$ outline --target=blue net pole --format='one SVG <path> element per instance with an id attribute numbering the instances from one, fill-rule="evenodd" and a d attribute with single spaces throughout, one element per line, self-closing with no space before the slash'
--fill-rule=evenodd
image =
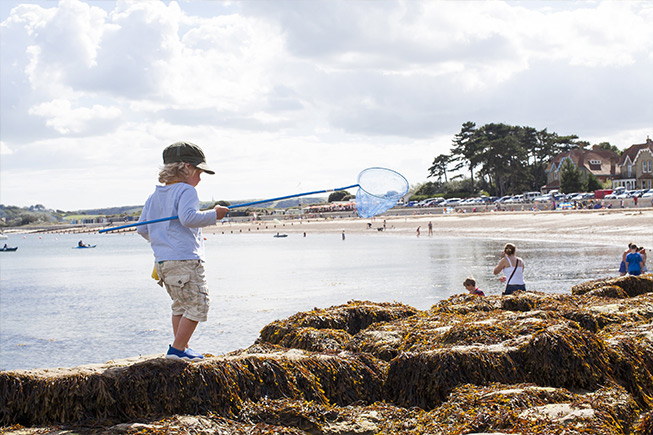
<path id="1" fill-rule="evenodd" d="M 298 197 L 325 193 L 349 189 L 360 186 L 357 184 L 352 185 L 339 188 L 313 191 L 267 199 L 227 206 L 230 209 L 245 207 L 265 203 Z M 104 233 L 123 229 L 138 226 L 173 220 L 178 219 L 178 216 L 172 216 L 170 217 L 160 218 L 158 219 L 128 224 L 116 227 L 99 230 L 99 233 Z"/>
<path id="2" fill-rule="evenodd" d="M 298 197 L 345 190 L 357 187 L 356 202 L 357 212 L 360 217 L 367 218 L 383 213 L 396 205 L 399 200 L 408 192 L 409 184 L 405 177 L 393 170 L 379 167 L 372 167 L 361 172 L 358 177 L 358 183 L 339 188 L 312 191 L 228 206 L 229 209 L 245 207 L 270 202 Z M 99 234 L 142 225 L 150 224 L 178 219 L 178 215 L 169 217 L 123 225 L 116 227 L 99 230 Z"/>

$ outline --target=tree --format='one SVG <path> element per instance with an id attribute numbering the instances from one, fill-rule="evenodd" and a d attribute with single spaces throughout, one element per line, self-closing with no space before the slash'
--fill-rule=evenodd
<path id="1" fill-rule="evenodd" d="M 538 131 L 531 127 L 521 127 L 522 131 L 523 144 L 528 154 L 528 165 L 530 169 L 530 190 L 539 190 L 542 185 L 546 184 L 547 178 L 546 174 L 547 160 L 554 156 L 560 151 L 559 139 L 556 133 L 550 133 L 545 129 Z"/>
<path id="2" fill-rule="evenodd" d="M 438 194 L 442 194 L 444 191 L 446 185 L 442 183 L 438 182 L 426 182 L 417 188 L 410 198 L 412 200 L 421 200 L 434 197 Z"/>
<path id="3" fill-rule="evenodd" d="M 567 159 L 564 162 L 560 171 L 560 187 L 561 193 L 569 193 L 585 191 L 585 185 L 582 172 L 571 160 Z"/>
<path id="4" fill-rule="evenodd" d="M 589 172 L 587 175 L 586 180 L 586 191 L 593 191 L 601 189 L 603 189 L 603 185 L 601 183 L 595 176 L 593 173 Z"/>
<path id="5" fill-rule="evenodd" d="M 353 196 L 350 193 L 345 190 L 339 190 L 341 191 L 336 191 L 330 194 L 328 198 L 328 203 L 339 201 L 343 201 L 345 198 Z"/>
<path id="6" fill-rule="evenodd" d="M 572 149 L 580 148 L 576 141 L 579 137 L 575 135 L 563 136 L 559 136 L 554 133 L 556 137 L 556 143 L 559 148 L 558 152 L 563 151 L 569 151 Z"/>
<path id="7" fill-rule="evenodd" d="M 479 155 L 478 160 L 481 165 L 481 173 L 488 176 L 491 180 L 490 184 L 497 196 L 524 191 L 528 186 L 528 178 L 527 165 L 528 155 L 520 140 L 519 127 L 515 127 L 504 124 L 486 124 L 478 130 L 478 142 L 482 147 L 482 151 Z"/>
<path id="8" fill-rule="evenodd" d="M 514 194 L 526 191 L 539 190 L 547 181 L 546 170 L 549 160 L 561 152 L 589 146 L 588 141 L 579 141 L 576 135 L 561 136 L 556 133 L 524 126 L 515 126 L 504 124 L 487 124 L 477 129 L 475 122 L 468 121 L 464 123 L 459 133 L 454 136 L 450 155 L 440 155 L 434 159 L 429 171 L 429 177 L 437 177 L 441 183 L 443 177 L 446 184 L 457 178 L 447 178 L 448 164 L 456 163 L 451 170 L 456 171 L 468 166 L 470 174 L 469 185 L 471 194 L 483 189 L 496 195 Z"/>
<path id="9" fill-rule="evenodd" d="M 450 155 L 441 154 L 434 159 L 432 165 L 429 169 L 429 173 L 428 177 L 438 177 L 438 182 L 442 183 L 442 177 L 444 176 L 445 183 L 448 182 L 447 177 L 447 168 L 450 161 Z"/>
<path id="10" fill-rule="evenodd" d="M 623 152 L 623 151 L 616 147 L 617 146 L 612 145 L 608 142 L 602 142 L 598 144 L 597 144 L 599 149 L 603 150 L 607 150 L 615 152 L 617 155 L 621 156 Z"/>
<path id="11" fill-rule="evenodd" d="M 474 187 L 474 168 L 479 164 L 479 160 L 482 148 L 482 144 L 476 130 L 476 123 L 469 121 L 463 124 L 460 132 L 454 136 L 452 149 L 451 150 L 452 161 L 459 162 L 452 170 L 460 170 L 465 165 L 469 168 L 472 190 Z"/>

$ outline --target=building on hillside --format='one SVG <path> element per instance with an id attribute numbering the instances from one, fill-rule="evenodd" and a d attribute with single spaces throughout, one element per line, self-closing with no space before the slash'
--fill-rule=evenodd
<path id="1" fill-rule="evenodd" d="M 617 167 L 620 156 L 613 151 L 601 149 L 596 144 L 590 150 L 579 148 L 560 153 L 550 162 L 546 170 L 547 178 L 547 184 L 542 187 L 542 192 L 547 193 L 551 191 L 560 189 L 560 177 L 562 168 L 566 161 L 570 161 L 577 168 L 581 170 L 584 180 L 591 173 L 602 183 L 612 180 L 617 176 Z"/>
<path id="2" fill-rule="evenodd" d="M 613 188 L 620 187 L 624 187 L 628 190 L 641 189 L 649 189 L 653 188 L 653 141 L 647 136 L 646 143 L 640 144 L 634 144 L 624 151 L 618 163 L 619 172 L 617 177 L 613 181 Z"/>

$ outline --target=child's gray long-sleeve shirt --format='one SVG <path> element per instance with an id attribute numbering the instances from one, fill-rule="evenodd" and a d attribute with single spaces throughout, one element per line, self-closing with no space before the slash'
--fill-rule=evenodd
<path id="1" fill-rule="evenodd" d="M 137 232 L 151 243 L 156 261 L 181 260 L 204 260 L 204 245 L 201 227 L 216 224 L 217 218 L 215 210 L 199 211 L 199 201 L 195 187 L 185 183 L 177 183 L 165 186 L 157 186 L 155 191 L 146 202 L 139 220 L 141 222 L 173 216 L 178 216 L 178 219 L 137 226 Z"/>

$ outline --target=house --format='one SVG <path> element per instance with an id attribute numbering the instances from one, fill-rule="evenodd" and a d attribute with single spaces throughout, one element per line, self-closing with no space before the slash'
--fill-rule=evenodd
<path id="1" fill-rule="evenodd" d="M 600 149 L 598 145 L 594 145 L 590 150 L 580 148 L 574 149 L 560 153 L 550 162 L 546 170 L 547 180 L 547 184 L 542 187 L 542 192 L 546 193 L 552 190 L 560 190 L 560 177 L 562 168 L 567 160 L 582 171 L 584 180 L 591 172 L 599 182 L 604 183 L 613 179 L 617 174 L 617 166 L 620 158 L 618 154 L 610 150 Z"/>
<path id="2" fill-rule="evenodd" d="M 624 187 L 629 190 L 640 189 L 649 189 L 653 188 L 653 141 L 647 136 L 646 143 L 640 144 L 634 144 L 624 151 L 618 164 L 619 172 L 618 176 L 613 181 L 613 188 L 620 187 Z"/>

